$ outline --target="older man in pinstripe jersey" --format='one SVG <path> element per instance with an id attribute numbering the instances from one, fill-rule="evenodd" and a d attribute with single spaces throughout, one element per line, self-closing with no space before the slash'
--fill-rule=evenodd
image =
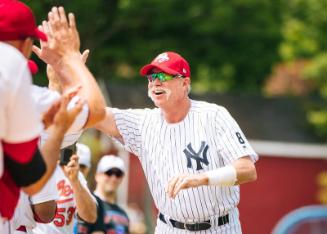
<path id="1" fill-rule="evenodd" d="M 148 181 L 152 195 L 159 212 L 155 233 L 241 233 L 237 206 L 239 202 L 239 184 L 250 182 L 256 180 L 256 171 L 254 163 L 259 158 L 248 142 L 239 126 L 224 107 L 205 102 L 192 100 L 189 97 L 191 79 L 189 64 L 185 59 L 175 52 L 164 52 L 156 57 L 152 62 L 141 69 L 140 74 L 148 78 L 148 94 L 157 108 L 151 109 L 130 109 L 124 110 L 108 107 L 105 120 L 97 125 L 98 129 L 119 140 L 127 150 L 138 156 Z"/>

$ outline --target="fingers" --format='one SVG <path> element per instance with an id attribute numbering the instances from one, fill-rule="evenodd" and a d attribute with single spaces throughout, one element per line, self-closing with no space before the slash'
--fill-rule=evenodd
<path id="1" fill-rule="evenodd" d="M 79 86 L 76 86 L 67 90 L 63 95 L 69 97 L 69 99 L 70 99 L 75 96 L 76 96 L 77 93 L 81 90 L 82 86 L 81 85 L 77 85 Z"/>
<path id="2" fill-rule="evenodd" d="M 75 119 L 77 116 L 82 110 L 85 103 L 85 100 L 80 97 L 79 98 L 78 100 L 72 108 L 67 109 L 68 104 L 72 99 L 78 92 L 81 88 L 81 86 L 79 86 L 74 88 L 69 92 L 65 93 L 62 98 L 61 105 L 60 107 L 62 112 L 66 111 L 67 113 L 67 118 L 68 118 L 66 123 L 72 124 Z"/>
<path id="3" fill-rule="evenodd" d="M 60 104 L 60 100 L 57 100 L 57 101 L 53 103 L 49 109 L 44 113 L 43 112 L 42 121 L 44 125 L 44 128 L 47 129 L 53 122 L 54 117 L 58 110 L 59 110 Z"/>
<path id="4" fill-rule="evenodd" d="M 47 38 L 47 41 L 39 40 L 40 44 L 40 47 L 43 48 L 47 45 L 48 45 L 48 41 L 50 40 L 51 41 L 53 37 L 52 33 L 49 30 L 49 29 L 48 25 L 46 21 L 44 21 L 41 26 L 40 24 L 38 27 L 38 29 L 41 31 L 46 34 Z"/>
<path id="5" fill-rule="evenodd" d="M 81 87 L 82 86 L 76 86 L 63 94 L 61 100 L 60 109 L 62 110 L 66 110 L 68 105 L 68 104 L 76 94 L 80 91 Z M 81 111 L 82 107 L 85 102 L 84 99 L 80 98 L 76 103 L 74 107 L 68 112 L 73 114 L 73 116 L 75 116 L 74 113 L 77 112 L 77 114 Z M 78 110 L 75 110 L 76 109 Z"/>
<path id="6" fill-rule="evenodd" d="M 58 11 L 61 24 L 67 26 L 68 26 L 67 21 L 66 15 L 65 11 L 63 7 L 59 7 Z"/>
<path id="7" fill-rule="evenodd" d="M 80 41 L 78 31 L 76 30 L 75 21 L 73 14 L 69 14 L 69 23 L 67 17 L 65 11 L 63 7 L 53 7 L 48 14 L 48 22 L 43 21 L 42 26 L 44 29 L 45 33 L 51 37 L 47 45 L 43 51 L 42 50 L 43 48 L 41 44 L 41 52 L 43 52 L 45 59 L 41 59 L 48 64 L 54 65 L 59 63 L 57 62 L 62 59 L 64 55 L 71 54 L 79 53 L 80 45 Z M 55 71 L 57 69 L 54 67 Z"/>
<path id="8" fill-rule="evenodd" d="M 171 197 L 174 198 L 175 198 L 177 194 L 178 194 L 180 190 L 187 188 L 188 188 L 188 180 L 184 177 L 185 178 L 181 177 L 183 178 L 180 177 L 177 182 L 173 191 L 172 192 Z"/>
<path id="9" fill-rule="evenodd" d="M 70 159 L 70 160 L 67 164 L 67 165 L 62 166 L 65 176 L 71 181 L 75 181 L 78 177 L 79 164 L 78 163 L 78 156 L 75 154 L 73 154 Z"/>
<path id="10" fill-rule="evenodd" d="M 53 35 L 52 29 L 51 28 L 48 22 L 44 20 L 43 22 L 42 20 L 42 26 L 38 27 L 42 29 L 45 34 L 47 34 L 48 37 L 52 37 Z"/>
<path id="11" fill-rule="evenodd" d="M 57 22 L 60 20 L 59 12 L 58 11 L 58 7 L 52 7 L 51 11 L 53 15 L 53 20 Z"/>
<path id="12" fill-rule="evenodd" d="M 50 25 L 53 29 L 54 31 L 58 31 L 62 29 L 64 30 L 68 28 L 68 25 L 65 11 L 63 7 L 53 7 L 49 13 L 48 12 L 48 17 Z"/>
<path id="13" fill-rule="evenodd" d="M 69 19 L 69 30 L 70 34 L 72 37 L 74 48 L 75 49 L 79 51 L 80 49 L 80 40 L 78 30 L 77 32 L 75 17 L 73 13 L 69 13 L 68 17 Z"/>
<path id="14" fill-rule="evenodd" d="M 76 167 L 78 163 L 78 156 L 74 154 L 74 155 L 71 156 L 70 160 L 66 166 L 69 167 Z"/>
<path id="15" fill-rule="evenodd" d="M 78 91 L 77 88 L 73 88 L 70 92 L 67 92 L 61 96 L 60 103 L 60 110 L 58 111 L 65 112 L 67 109 L 67 107 L 72 98 L 76 95 Z"/>
<path id="16" fill-rule="evenodd" d="M 169 197 L 173 198 L 173 193 L 174 195 L 175 188 L 181 176 L 179 175 L 177 176 L 175 176 L 171 178 L 167 186 L 166 191 L 167 192 Z"/>
<path id="17" fill-rule="evenodd" d="M 73 13 L 69 13 L 68 15 L 69 21 L 69 27 L 72 29 L 76 29 L 76 24 L 75 17 Z"/>
<path id="18" fill-rule="evenodd" d="M 40 59 L 41 57 L 41 49 L 34 45 L 33 44 L 32 50 Z"/>
<path id="19" fill-rule="evenodd" d="M 47 112 L 52 113 L 56 113 L 60 107 L 60 100 L 58 100 L 54 102 Z"/>
<path id="20" fill-rule="evenodd" d="M 82 60 L 85 64 L 89 55 L 89 51 L 90 52 L 87 48 L 87 50 L 84 50 L 82 54 Z"/>
<path id="21" fill-rule="evenodd" d="M 66 95 L 62 95 L 60 102 L 60 110 L 58 110 L 62 112 L 66 111 L 67 107 L 69 102 L 73 96 L 69 96 L 67 93 Z"/>
<path id="22" fill-rule="evenodd" d="M 166 191 L 167 192 L 169 197 L 174 199 L 181 190 L 186 189 L 193 187 L 197 187 L 202 185 L 206 185 L 206 176 L 202 174 L 186 174 L 182 175 L 178 175 L 174 177 L 169 181 Z"/>
<path id="23" fill-rule="evenodd" d="M 53 25 L 55 28 L 57 30 L 63 27 L 66 28 L 68 28 L 68 24 L 66 14 L 64 9 L 61 5 L 60 7 L 53 7 L 49 13 L 48 16 L 51 27 Z M 75 24 L 75 22 L 72 23 Z"/>
<path id="24" fill-rule="evenodd" d="M 81 112 L 84 104 L 85 104 L 85 100 L 83 99 L 79 99 L 75 106 L 69 111 L 74 118 Z"/>
<path id="25" fill-rule="evenodd" d="M 166 190 L 166 193 L 170 194 L 170 192 L 173 188 L 174 187 L 176 182 L 177 182 L 178 177 L 176 176 L 175 176 L 171 178 L 168 183 L 165 190 Z"/>
<path id="26" fill-rule="evenodd" d="M 48 15 L 49 19 L 49 24 L 50 22 L 51 28 L 52 26 L 55 31 L 59 30 L 60 24 L 60 19 L 58 11 L 58 8 L 57 7 L 53 7 L 51 11 Z"/>
<path id="27" fill-rule="evenodd" d="M 54 31 L 58 30 L 58 26 L 57 22 L 59 22 L 55 20 L 55 17 L 53 12 L 51 10 L 48 14 L 48 20 L 49 24 Z"/>

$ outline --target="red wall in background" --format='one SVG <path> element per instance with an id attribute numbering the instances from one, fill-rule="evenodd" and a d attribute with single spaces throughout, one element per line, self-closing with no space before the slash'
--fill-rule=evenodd
<path id="1" fill-rule="evenodd" d="M 129 158 L 129 176 L 128 197 L 128 202 L 134 202 L 140 204 L 140 206 L 143 210 L 144 212 L 145 191 L 147 188 L 147 183 L 139 160 L 137 156 L 131 154 Z"/>
<path id="2" fill-rule="evenodd" d="M 319 204 L 317 197 L 318 188 L 317 179 L 318 172 L 327 171 L 327 160 L 313 159 L 296 159 L 276 157 L 260 157 L 260 159 L 256 164 L 258 179 L 255 183 L 241 185 L 241 200 L 239 205 L 242 227 L 244 234 L 270 234 L 273 228 L 280 219 L 286 214 L 295 209 L 306 205 Z"/>
<path id="3" fill-rule="evenodd" d="M 260 159 L 256 164 L 258 178 L 257 182 L 241 185 L 241 200 L 239 205 L 243 234 L 270 234 L 273 228 L 282 217 L 294 209 L 307 205 L 317 204 L 319 203 L 316 197 L 318 191 L 317 178 L 318 172 L 327 171 L 327 160 L 313 159 L 296 159 L 280 157 L 260 157 Z M 141 166 L 137 157 L 131 155 L 130 160 L 129 183 L 129 202 L 137 202 L 144 209 L 145 197 L 147 186 Z"/>

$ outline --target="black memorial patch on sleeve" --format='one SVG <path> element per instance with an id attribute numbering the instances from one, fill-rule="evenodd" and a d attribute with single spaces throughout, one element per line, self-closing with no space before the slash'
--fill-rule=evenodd
<path id="1" fill-rule="evenodd" d="M 42 156 L 39 150 L 37 149 L 34 154 L 31 160 L 27 163 L 22 164 L 17 162 L 13 160 L 8 156 L 7 157 L 5 152 L 4 157 L 4 162 L 5 166 L 9 171 L 17 186 L 22 187 L 28 186 L 36 182 L 37 181 L 45 174 L 46 170 L 46 165 Z"/>

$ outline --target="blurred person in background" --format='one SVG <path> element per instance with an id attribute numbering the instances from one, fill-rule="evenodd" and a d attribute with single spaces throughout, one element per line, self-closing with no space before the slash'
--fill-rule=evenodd
<path id="1" fill-rule="evenodd" d="M 76 143 L 76 151 L 77 149 L 76 155 L 78 156 L 79 160 L 78 159 L 79 165 L 79 170 L 83 175 L 86 179 L 88 175 L 91 167 L 91 153 L 90 149 L 87 145 L 80 143 Z M 74 233 L 77 233 L 77 226 L 78 220 L 75 216 L 74 218 Z"/>
<path id="2" fill-rule="evenodd" d="M 129 219 L 126 213 L 120 206 L 116 204 L 117 191 L 122 181 L 125 174 L 125 167 L 124 163 L 122 159 L 116 156 L 112 155 L 104 155 L 100 160 L 98 164 L 96 173 L 95 178 L 96 184 L 96 188 L 94 192 L 94 195 L 98 202 L 98 216 L 97 220 L 94 224 L 90 224 L 79 220 L 77 231 L 78 234 L 102 234 L 115 233 L 120 234 L 129 233 Z"/>
<path id="3" fill-rule="evenodd" d="M 145 218 L 144 213 L 141 209 L 137 203 L 131 202 L 130 204 L 129 202 L 127 209 L 126 209 L 130 222 L 129 228 L 130 232 L 130 234 L 143 234 L 147 233 L 147 228 L 145 222 Z"/>
<path id="4" fill-rule="evenodd" d="M 76 145 L 77 151 L 76 153 L 79 158 L 79 169 L 80 171 L 84 176 L 86 179 L 88 175 L 91 167 L 91 152 L 90 148 L 86 145 L 81 143 L 77 143 Z"/>

